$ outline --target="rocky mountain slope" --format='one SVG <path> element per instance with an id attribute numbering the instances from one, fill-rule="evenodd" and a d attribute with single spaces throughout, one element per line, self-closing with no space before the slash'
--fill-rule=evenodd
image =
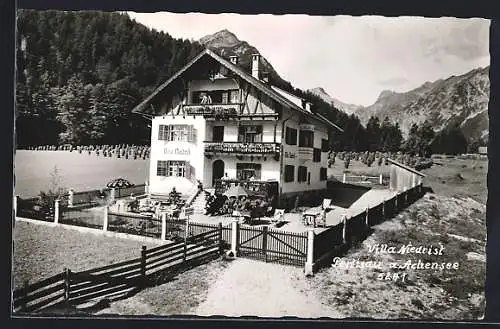
<path id="1" fill-rule="evenodd" d="M 317 88 L 309 89 L 308 91 L 319 97 L 324 101 L 332 105 L 336 108 L 343 111 L 348 114 L 350 114 L 354 113 L 363 108 L 364 107 L 360 105 L 348 104 L 343 102 L 331 96 L 321 87 L 315 87 Z"/>
<path id="2" fill-rule="evenodd" d="M 480 139 L 485 142 L 488 136 L 488 113 L 487 109 L 489 97 L 489 67 L 472 70 L 465 74 L 431 82 L 427 82 L 415 89 L 403 93 L 386 90 L 381 92 L 376 102 L 372 105 L 366 107 L 352 104 L 347 104 L 331 96 L 321 87 L 313 88 L 308 91 L 336 109 L 340 110 L 347 114 L 354 114 L 358 116 L 363 124 L 367 123 L 370 117 L 375 114 L 381 121 L 387 116 L 394 122 L 398 122 L 405 137 L 413 123 L 421 124 L 425 119 L 432 123 L 436 131 L 443 129 L 453 124 L 459 124 L 467 140 Z M 251 54 L 259 53 L 258 49 L 244 41 L 238 39 L 236 35 L 226 29 L 204 37 L 199 40 L 201 44 L 226 57 L 230 55 L 239 55 L 239 65 L 249 70 L 251 66 Z M 268 72 L 271 82 L 281 87 L 291 84 L 282 79 L 269 62 L 262 56 L 261 64 L 264 72 Z"/>
<path id="3" fill-rule="evenodd" d="M 475 69 L 465 74 L 438 80 L 434 82 L 427 82 L 415 89 L 404 93 L 399 93 L 391 91 L 383 91 L 373 105 L 357 109 L 355 113 L 365 125 L 371 116 L 374 115 L 383 120 L 387 115 L 391 120 L 399 122 L 404 134 L 408 132 L 413 123 L 421 123 L 425 120 L 431 122 L 435 130 L 441 130 L 453 124 L 459 124 L 467 139 L 478 139 L 487 140 L 488 132 L 489 71 L 489 67 Z"/>
<path id="4" fill-rule="evenodd" d="M 244 41 L 238 39 L 236 35 L 226 29 L 225 29 L 201 38 L 198 42 L 210 49 L 225 57 L 232 55 L 237 55 L 238 57 L 239 65 L 250 70 L 251 65 L 252 55 L 261 53 L 253 46 Z M 270 63 L 262 56 L 261 58 L 262 72 L 266 72 L 270 75 L 281 79 Z"/>

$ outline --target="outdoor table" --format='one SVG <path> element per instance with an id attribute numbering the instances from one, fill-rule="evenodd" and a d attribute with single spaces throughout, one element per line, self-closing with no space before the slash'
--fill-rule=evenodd
<path id="1" fill-rule="evenodd" d="M 316 209 L 309 209 L 303 213 L 303 221 L 304 225 L 310 226 L 308 225 L 313 225 L 313 227 L 316 227 L 316 219 L 321 213 L 321 211 Z"/>

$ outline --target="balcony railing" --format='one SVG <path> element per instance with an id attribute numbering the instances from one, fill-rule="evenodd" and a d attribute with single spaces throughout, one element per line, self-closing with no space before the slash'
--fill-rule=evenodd
<path id="1" fill-rule="evenodd" d="M 311 147 L 299 147 L 298 152 L 300 161 L 301 160 L 312 160 L 313 158 L 314 149 Z"/>
<path id="2" fill-rule="evenodd" d="M 276 113 L 245 113 L 242 111 L 243 107 L 243 103 L 231 103 L 229 104 L 225 103 L 217 104 L 211 103 L 213 104 L 188 104 L 182 105 L 182 110 L 185 116 L 202 116 L 209 119 L 227 120 L 232 119 L 245 117 L 252 118 L 261 118 L 266 120 L 270 119 L 275 120 L 280 116 Z"/>
<path id="3" fill-rule="evenodd" d="M 228 154 L 257 154 L 255 155 L 264 154 L 279 154 L 280 148 L 278 143 L 265 143 L 261 142 L 255 143 L 229 142 L 215 142 L 205 141 L 205 154 L 219 154 L 223 153 Z"/>
<path id="4" fill-rule="evenodd" d="M 242 104 L 238 103 L 226 104 L 215 104 L 195 104 L 183 105 L 182 108 L 185 115 L 189 116 L 194 115 L 192 116 L 200 115 L 205 117 L 222 118 L 236 117 L 240 113 L 240 109 Z"/>

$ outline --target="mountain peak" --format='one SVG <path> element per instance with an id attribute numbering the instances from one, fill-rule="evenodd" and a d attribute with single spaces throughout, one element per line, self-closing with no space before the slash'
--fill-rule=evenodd
<path id="1" fill-rule="evenodd" d="M 202 37 L 199 41 L 202 44 L 206 46 L 217 47 L 230 47 L 239 44 L 241 41 L 237 38 L 235 34 L 230 31 L 226 29 L 223 29 L 213 34 Z"/>
<path id="2" fill-rule="evenodd" d="M 385 98 L 390 96 L 396 94 L 394 91 L 388 90 L 383 90 L 380 94 L 378 98 L 379 99 Z"/>

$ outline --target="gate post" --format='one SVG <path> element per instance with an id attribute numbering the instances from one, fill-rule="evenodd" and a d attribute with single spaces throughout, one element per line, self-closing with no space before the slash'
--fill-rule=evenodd
<path id="1" fill-rule="evenodd" d="M 265 257 L 265 261 L 267 264 L 267 243 L 268 227 L 264 225 L 263 230 L 262 248 L 262 251 Z"/>
<path id="2" fill-rule="evenodd" d="M 54 205 L 54 223 L 58 224 L 59 220 L 59 200 L 57 200 L 59 199 L 55 200 Z"/>
<path id="3" fill-rule="evenodd" d="M 223 255 L 223 249 L 224 251 L 223 244 L 223 233 L 222 222 L 219 222 L 218 229 L 218 235 L 219 251 L 220 255 Z"/>
<path id="4" fill-rule="evenodd" d="M 307 249 L 307 253 L 305 266 L 304 271 L 306 276 L 312 276 L 314 272 L 313 267 L 314 257 L 313 259 L 314 247 L 314 231 L 315 230 L 311 229 L 308 232 Z"/>
<path id="5" fill-rule="evenodd" d="M 343 182 L 345 185 L 346 181 L 346 173 L 343 173 Z"/>
<path id="6" fill-rule="evenodd" d="M 167 224 L 166 217 L 166 213 L 162 213 L 161 215 L 162 227 L 161 236 L 161 240 L 165 241 L 166 239 Z"/>
<path id="7" fill-rule="evenodd" d="M 382 185 L 383 185 L 383 178 L 382 174 L 380 174 L 379 179 L 379 184 Z"/>
<path id="8" fill-rule="evenodd" d="M 233 257 L 237 257 L 238 256 L 239 232 L 239 222 L 236 220 L 235 219 L 232 223 L 231 236 L 231 252 L 233 255 Z"/>
<path id="9" fill-rule="evenodd" d="M 105 233 L 108 229 L 108 210 L 109 212 L 108 206 L 106 206 L 104 207 L 103 224 L 103 230 Z"/>

